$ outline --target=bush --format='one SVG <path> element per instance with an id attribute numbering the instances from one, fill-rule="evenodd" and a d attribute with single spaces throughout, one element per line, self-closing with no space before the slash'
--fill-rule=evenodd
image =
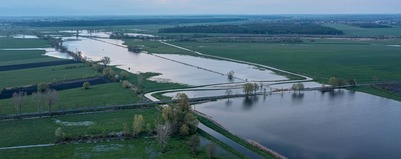
<path id="1" fill-rule="evenodd" d="M 129 78 L 129 73 L 125 71 L 121 71 L 120 74 L 120 78 L 123 80 L 125 80 Z"/>
<path id="2" fill-rule="evenodd" d="M 125 88 L 130 88 L 130 83 L 129 82 L 125 80 L 125 81 L 122 82 L 122 87 Z"/>
<path id="3" fill-rule="evenodd" d="M 48 84 L 43 82 L 42 82 L 38 84 L 37 87 L 37 91 L 42 93 L 46 92 L 48 88 Z"/>
<path id="4" fill-rule="evenodd" d="M 84 82 L 82 87 L 84 87 L 82 88 L 86 90 L 90 88 L 90 86 L 91 86 L 89 82 Z"/>
<path id="5" fill-rule="evenodd" d="M 109 67 L 105 68 L 103 70 L 103 76 L 108 78 L 114 80 L 114 79 L 116 75 L 115 71 L 111 68 Z"/>

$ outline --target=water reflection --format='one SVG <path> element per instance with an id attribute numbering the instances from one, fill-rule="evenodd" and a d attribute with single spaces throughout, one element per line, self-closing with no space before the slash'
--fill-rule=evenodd
<path id="1" fill-rule="evenodd" d="M 232 132 L 239 135 L 244 138 L 254 140 L 290 158 L 393 158 L 399 158 L 401 155 L 401 140 L 396 140 L 401 138 L 401 126 L 399 123 L 399 116 L 401 113 L 401 103 L 396 101 L 378 97 L 363 93 L 344 90 L 338 90 L 331 92 L 327 92 L 323 94 L 317 91 L 305 91 L 300 94 L 296 93 L 292 93 L 275 94 L 267 96 L 258 96 L 261 98 L 265 98 L 265 102 L 252 97 L 246 98 L 233 98 L 229 100 L 233 103 L 228 107 L 224 105 L 227 100 L 223 100 L 197 105 L 197 110 L 208 115 Z"/>
<path id="2" fill-rule="evenodd" d="M 94 60 L 98 60 L 104 56 L 109 56 L 111 59 L 111 65 L 116 65 L 120 68 L 133 73 L 144 72 L 154 72 L 161 73 L 161 76 L 153 77 L 152 80 L 156 80 L 161 79 L 178 83 L 193 85 L 200 85 L 220 83 L 230 82 L 226 75 L 229 71 L 234 70 L 236 78 L 233 82 L 243 81 L 244 79 L 257 80 L 282 80 L 287 78 L 276 75 L 271 71 L 257 69 L 250 65 L 236 63 L 234 62 L 189 56 L 166 54 L 161 55 L 149 54 L 135 54 L 128 51 L 127 48 L 121 47 L 123 42 L 124 41 L 104 38 L 100 39 L 91 39 L 83 37 L 73 38 L 66 37 L 62 39 L 66 41 L 63 43 L 67 46 L 69 50 L 80 51 L 88 58 Z"/>
<path id="3" fill-rule="evenodd" d="M 259 96 L 247 96 L 243 98 L 243 108 L 246 110 L 251 109 L 254 104 L 258 102 L 259 98 Z"/>

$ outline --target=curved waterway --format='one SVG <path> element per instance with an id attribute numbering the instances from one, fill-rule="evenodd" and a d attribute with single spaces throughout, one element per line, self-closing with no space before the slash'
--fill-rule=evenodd
<path id="1" fill-rule="evenodd" d="M 191 85 L 201 85 L 230 82 L 226 74 L 231 71 L 234 71 L 236 77 L 233 82 L 255 81 L 266 80 L 285 80 L 285 77 L 274 74 L 272 71 L 263 69 L 250 65 L 221 60 L 182 55 L 162 54 L 164 55 L 158 54 L 154 55 L 145 53 L 137 54 L 130 52 L 125 48 L 117 45 L 122 45 L 122 40 L 104 39 L 98 40 L 80 37 L 78 39 L 64 38 L 65 42 L 64 43 L 70 50 L 83 52 L 83 55 L 94 60 L 98 60 L 104 56 L 107 56 L 111 58 L 111 65 L 117 65 L 118 67 L 133 73 L 144 72 L 154 72 L 161 73 L 161 75 L 153 78 L 151 80 L 170 82 L 181 83 Z"/>
<path id="2" fill-rule="evenodd" d="M 345 90 L 328 93 L 322 93 L 318 91 L 314 91 L 304 92 L 300 94 L 291 92 L 281 93 L 265 96 L 261 96 L 246 98 L 238 98 L 221 100 L 195 105 L 195 109 L 211 117 L 233 133 L 245 138 L 257 141 L 263 145 L 289 158 L 362 158 L 366 159 L 373 158 L 401 158 L 401 126 L 400 122 L 401 106 L 400 102 L 395 101 L 362 93 Z"/>

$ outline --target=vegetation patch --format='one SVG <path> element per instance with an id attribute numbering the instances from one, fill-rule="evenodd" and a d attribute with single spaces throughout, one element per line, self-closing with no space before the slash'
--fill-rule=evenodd
<path id="1" fill-rule="evenodd" d="M 164 33 L 215 33 L 238 34 L 306 34 L 329 35 L 340 35 L 344 33 L 336 29 L 319 25 L 312 23 L 306 23 L 284 22 L 262 22 L 260 23 L 246 23 L 242 24 L 214 25 L 207 25 L 185 26 L 181 26 L 172 28 L 168 28 L 160 29 L 159 32 Z"/>

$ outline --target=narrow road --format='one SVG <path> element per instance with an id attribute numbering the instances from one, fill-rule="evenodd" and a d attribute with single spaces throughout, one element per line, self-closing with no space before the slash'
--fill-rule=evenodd
<path id="1" fill-rule="evenodd" d="M 173 47 L 183 50 L 187 51 L 192 52 L 199 55 L 213 58 L 218 59 L 240 63 L 252 65 L 260 67 L 265 68 L 272 70 L 281 72 L 293 75 L 298 76 L 305 78 L 305 80 L 313 80 L 313 79 L 307 76 L 291 72 L 276 68 L 264 65 L 251 62 L 244 61 L 228 58 L 217 56 L 206 54 L 196 51 L 191 50 L 183 47 L 172 44 L 166 42 L 160 41 L 160 43 Z"/>
<path id="2" fill-rule="evenodd" d="M 0 148 L 0 150 L 7 150 L 14 149 L 29 148 L 44 147 L 54 146 L 56 144 L 40 144 L 36 145 L 28 145 L 20 146 L 4 147 Z"/>

